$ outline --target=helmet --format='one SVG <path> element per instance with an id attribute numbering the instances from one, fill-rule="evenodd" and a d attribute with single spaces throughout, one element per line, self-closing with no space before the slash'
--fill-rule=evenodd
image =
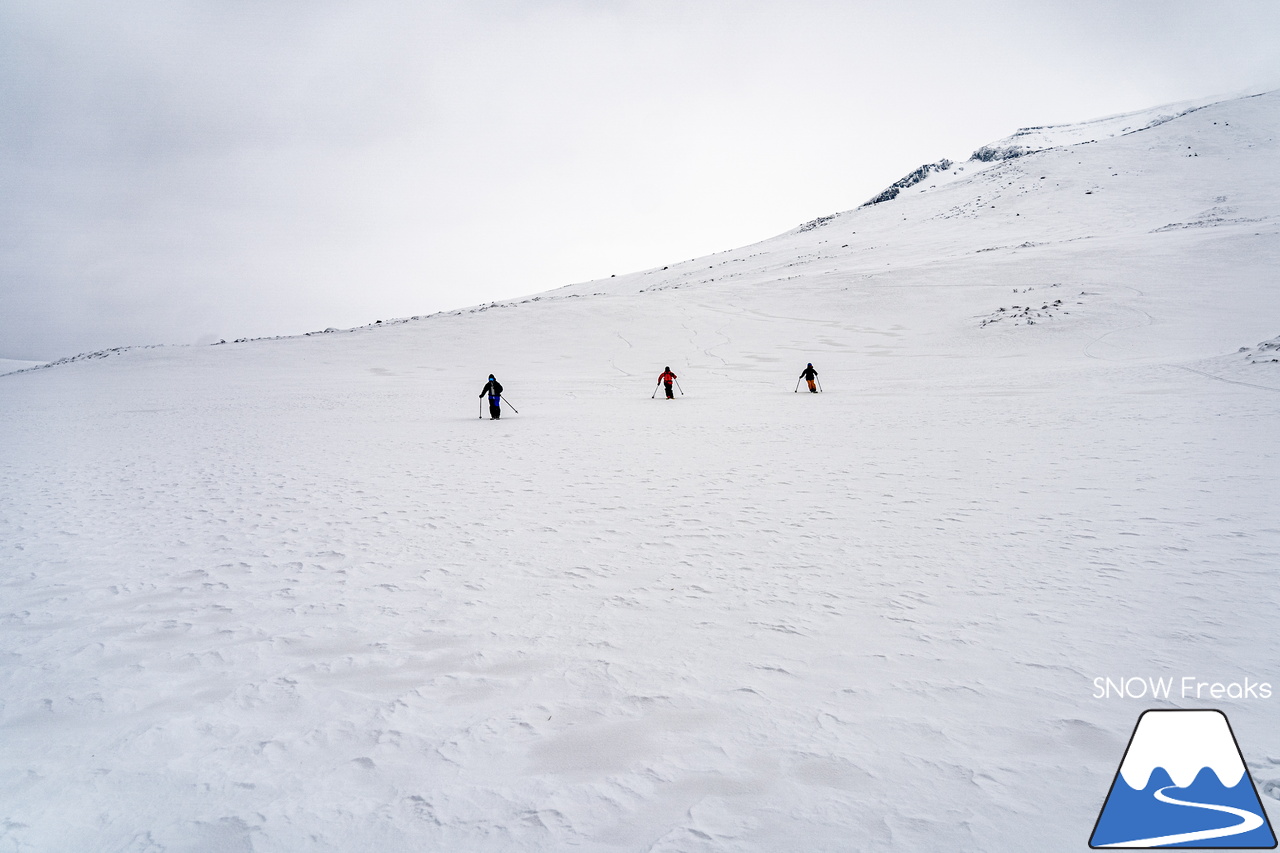
<path id="1" fill-rule="evenodd" d="M 667 366 L 663 369 L 668 372 L 670 371 L 670 367 L 668 366 Z"/>

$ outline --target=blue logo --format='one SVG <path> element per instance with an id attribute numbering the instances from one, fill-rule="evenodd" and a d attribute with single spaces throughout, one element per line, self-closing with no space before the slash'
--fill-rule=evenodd
<path id="1" fill-rule="evenodd" d="M 1146 710 L 1139 719 L 1089 841 L 1090 848 L 1203 848 L 1274 849 L 1278 844 L 1225 714 L 1215 710 Z"/>

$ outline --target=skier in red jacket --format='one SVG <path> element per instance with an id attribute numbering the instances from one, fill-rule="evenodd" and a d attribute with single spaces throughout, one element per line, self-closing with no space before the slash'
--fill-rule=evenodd
<path id="1" fill-rule="evenodd" d="M 659 382 L 665 385 L 666 399 L 674 399 L 672 383 L 677 379 L 675 374 L 671 372 L 670 366 L 667 366 L 659 377 Z"/>

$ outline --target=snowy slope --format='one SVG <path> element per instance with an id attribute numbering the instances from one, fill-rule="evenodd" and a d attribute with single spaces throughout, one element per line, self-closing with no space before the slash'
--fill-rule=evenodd
<path id="1" fill-rule="evenodd" d="M 501 304 L 347 331 L 207 347 L 128 350 L 0 378 L 0 851 L 33 850 L 1040 850 L 1083 850 L 1143 701 L 1092 699 L 1095 676 L 1192 675 L 1211 680 L 1270 679 L 1280 644 L 1271 626 L 1277 603 L 1280 364 L 1261 357 L 1280 331 L 1279 95 L 1209 105 L 1145 130 L 1005 161 L 733 251 Z M 1218 700 L 1242 745 L 1260 792 L 1280 776 L 1273 702 Z M 497 423 L 481 418 L 480 386 L 495 372 L 518 410 Z M 685 392 L 673 402 L 649 399 L 659 370 L 671 364 Z M 823 395 L 792 392 L 805 361 L 819 368 Z"/>
<path id="2" fill-rule="evenodd" d="M 0 358 L 0 375 L 39 366 L 41 362 Z"/>
<path id="3" fill-rule="evenodd" d="M 1194 100 L 1100 118 L 1078 123 L 1021 128 L 1010 136 L 979 148 L 994 153 L 1010 152 L 1014 149 L 1026 153 L 1057 147 L 1091 143 L 1149 129 L 1221 101 L 1215 98 Z"/>

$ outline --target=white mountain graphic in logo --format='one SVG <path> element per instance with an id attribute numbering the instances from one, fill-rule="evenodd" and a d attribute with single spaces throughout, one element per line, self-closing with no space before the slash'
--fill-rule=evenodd
<path id="1" fill-rule="evenodd" d="M 1225 714 L 1215 710 L 1150 710 L 1141 714 L 1090 841 L 1090 848 L 1153 848 L 1172 847 L 1270 849 L 1278 845 Z"/>

